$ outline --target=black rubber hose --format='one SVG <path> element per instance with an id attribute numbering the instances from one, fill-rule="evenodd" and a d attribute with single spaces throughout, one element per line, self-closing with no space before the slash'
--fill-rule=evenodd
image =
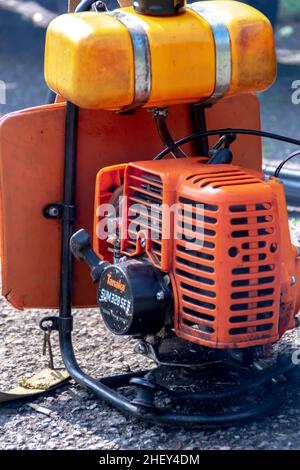
<path id="1" fill-rule="evenodd" d="M 274 176 L 278 178 L 280 177 L 280 174 L 283 168 L 286 164 L 287 163 L 291 160 L 300 155 L 300 151 L 299 150 L 292 153 L 283 161 L 278 166 L 275 171 Z"/>
<path id="2" fill-rule="evenodd" d="M 157 130 L 164 145 L 168 146 L 169 147 L 175 144 L 175 142 L 172 136 L 171 135 L 166 122 L 167 115 L 162 113 L 159 109 L 154 115 L 155 122 L 156 124 Z M 175 158 L 186 158 L 187 156 L 180 148 L 176 147 L 172 153 Z"/>
<path id="3" fill-rule="evenodd" d="M 160 160 L 171 152 L 175 149 L 187 143 L 200 138 L 218 135 L 223 135 L 234 134 L 247 135 L 267 138 L 269 139 L 281 141 L 300 146 L 300 140 L 295 139 L 284 136 L 277 134 L 261 131 L 249 129 L 242 129 L 228 128 L 226 129 L 219 129 L 210 131 L 200 132 L 195 133 L 185 137 L 179 140 L 173 145 L 166 148 L 157 155 L 153 160 Z"/>

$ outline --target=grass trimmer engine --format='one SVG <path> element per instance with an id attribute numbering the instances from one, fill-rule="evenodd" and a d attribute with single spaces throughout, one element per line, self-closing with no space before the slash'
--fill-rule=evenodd
<path id="1" fill-rule="evenodd" d="M 287 330 L 295 327 L 300 298 L 296 284 L 298 249 L 291 245 L 283 184 L 277 179 L 267 180 L 254 171 L 228 164 L 207 164 L 206 159 L 192 158 L 137 163 L 102 169 L 98 175 L 97 182 L 94 252 L 89 247 L 89 239 L 83 230 L 73 236 L 71 244 L 73 254 L 91 264 L 93 281 L 98 283 L 98 303 L 104 322 L 112 333 L 141 338 L 147 350 L 147 337 L 153 347 L 175 334 L 184 340 L 208 348 L 253 359 L 263 355 Z M 111 191 L 111 204 L 102 204 Z M 122 186 L 122 194 L 116 187 L 117 180 Z M 99 260 L 104 255 L 113 262 Z"/>
<path id="2" fill-rule="evenodd" d="M 71 238 L 71 250 L 77 258 L 90 264 L 93 281 L 98 284 L 97 299 L 102 317 L 109 330 L 116 335 L 132 336 L 138 340 L 135 350 L 149 357 L 162 367 L 192 372 L 207 365 L 231 364 L 242 369 L 270 356 L 270 349 L 287 330 L 295 328 L 300 299 L 296 281 L 299 275 L 299 249 L 291 244 L 283 183 L 277 178 L 267 179 L 257 172 L 230 164 L 210 164 L 206 157 L 141 162 L 102 169 L 97 176 L 94 241 L 94 252 L 91 247 L 88 234 L 82 229 Z M 138 384 L 146 389 L 153 386 L 153 378 L 148 382 L 144 379 L 138 379 Z M 152 397 L 149 404 L 143 395 L 142 405 L 152 406 Z"/>

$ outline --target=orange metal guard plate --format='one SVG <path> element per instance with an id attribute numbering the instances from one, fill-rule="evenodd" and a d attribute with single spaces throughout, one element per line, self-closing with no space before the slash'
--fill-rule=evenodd
<path id="1" fill-rule="evenodd" d="M 55 220 L 48 220 L 43 217 L 42 208 L 49 203 L 61 201 L 62 197 L 64 158 L 65 114 L 65 103 L 44 106 L 14 113 L 2 119 L 0 127 L 1 226 L 2 264 L 2 293 L 17 308 L 58 308 L 59 302 L 60 254 L 60 223 Z M 150 113 L 142 110 L 131 116 L 123 116 L 105 111 L 79 110 L 78 168 L 77 185 L 77 227 L 83 227 L 93 234 L 94 191 L 96 175 L 100 168 L 114 164 L 151 159 L 162 147 Z M 215 106 L 207 112 L 209 128 L 234 126 L 260 128 L 258 101 L 254 96 L 245 95 L 227 100 Z M 96 297 L 95 286 L 91 283 L 88 267 L 75 261 L 74 276 L 74 306 L 83 307 L 94 306 Z M 243 137 L 235 145 L 235 157 L 241 156 L 242 162 L 237 157 L 234 161 L 258 170 L 261 166 L 261 151 L 259 139 Z M 170 107 L 169 126 L 175 137 L 179 138 L 192 132 L 188 108 L 184 106 Z"/>

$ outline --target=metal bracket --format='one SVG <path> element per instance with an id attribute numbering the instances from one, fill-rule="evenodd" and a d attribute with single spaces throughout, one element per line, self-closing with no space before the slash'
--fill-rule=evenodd
<path id="1" fill-rule="evenodd" d="M 134 74 L 135 88 L 133 102 L 120 111 L 127 114 L 135 111 L 139 108 L 144 106 L 149 100 L 151 93 L 152 84 L 151 71 L 151 54 L 147 32 L 146 33 L 147 26 L 141 18 L 130 13 L 120 10 L 117 10 L 107 13 L 115 18 L 127 28 L 131 39 L 134 58 Z"/>
<path id="2" fill-rule="evenodd" d="M 45 332 L 49 331 L 58 331 L 62 333 L 69 333 L 73 331 L 73 317 L 65 318 L 54 316 L 49 316 L 45 317 L 41 320 L 39 325 L 41 329 Z"/>

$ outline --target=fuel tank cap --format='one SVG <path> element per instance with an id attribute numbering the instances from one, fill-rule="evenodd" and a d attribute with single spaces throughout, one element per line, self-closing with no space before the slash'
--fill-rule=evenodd
<path id="1" fill-rule="evenodd" d="M 186 4 L 186 0 L 134 0 L 133 5 L 136 12 L 140 14 L 152 16 L 171 16 L 179 14 L 185 11 Z"/>

